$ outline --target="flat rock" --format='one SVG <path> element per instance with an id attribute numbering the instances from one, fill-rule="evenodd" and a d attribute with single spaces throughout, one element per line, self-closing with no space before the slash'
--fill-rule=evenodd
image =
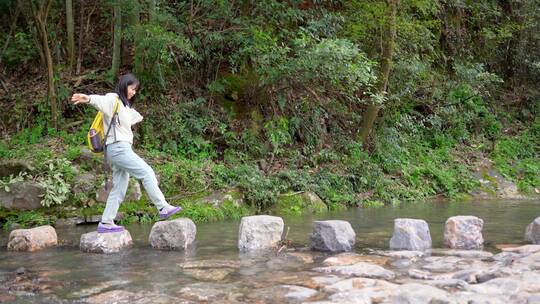
<path id="1" fill-rule="evenodd" d="M 522 283 L 518 280 L 511 278 L 497 278 L 481 284 L 468 285 L 467 291 L 483 294 L 488 294 L 493 296 L 502 295 L 511 295 L 519 293 L 521 290 Z"/>
<path id="2" fill-rule="evenodd" d="M 325 266 L 337 266 L 350 265 L 355 264 L 359 262 L 364 262 L 376 264 L 380 265 L 384 265 L 388 261 L 388 257 L 384 257 L 369 255 L 362 255 L 354 253 L 348 252 L 344 252 L 346 253 L 341 253 L 337 255 L 329 257 L 324 260 L 322 264 Z"/>
<path id="3" fill-rule="evenodd" d="M 380 266 L 364 262 L 360 262 L 355 264 L 346 266 L 334 266 L 314 268 L 313 270 L 319 272 L 338 274 L 342 275 L 360 277 L 381 279 L 385 279 L 390 280 L 395 278 L 395 274 L 391 271 L 384 268 Z"/>
<path id="4" fill-rule="evenodd" d="M 429 253 L 434 254 L 446 256 L 454 256 L 469 259 L 485 259 L 492 258 L 493 256 L 492 252 L 477 250 L 466 250 L 446 249 L 432 249 Z"/>
<path id="5" fill-rule="evenodd" d="M 53 246 L 56 246 L 58 242 L 56 232 L 54 228 L 49 225 L 28 229 L 18 229 L 14 230 L 10 233 L 7 248 L 10 251 L 34 251 Z"/>
<path id="6" fill-rule="evenodd" d="M 370 287 L 376 287 L 380 289 L 386 289 L 391 290 L 389 289 L 397 288 L 399 285 L 387 282 L 383 280 L 372 279 L 368 278 L 351 278 L 349 279 L 341 280 L 325 287 L 325 291 L 332 292 L 340 292 L 347 291 L 355 289 L 362 289 Z"/>
<path id="7" fill-rule="evenodd" d="M 200 282 L 182 286 L 179 292 L 180 299 L 185 300 L 196 301 L 196 303 L 228 303 L 227 299 L 231 295 L 232 291 L 223 284 L 220 284 L 208 282 Z"/>
<path id="8" fill-rule="evenodd" d="M 313 283 L 312 288 L 318 289 L 322 289 L 327 287 L 328 286 L 340 281 L 343 280 L 343 279 L 335 275 L 328 275 L 326 276 L 314 276 L 310 278 Z"/>
<path id="9" fill-rule="evenodd" d="M 409 269 L 407 272 L 408 276 L 415 279 L 424 280 L 432 280 L 434 279 L 434 275 L 430 272 L 417 269 Z"/>
<path id="10" fill-rule="evenodd" d="M 127 247 L 131 246 L 133 243 L 130 233 L 126 229 L 121 232 L 107 233 L 99 233 L 95 231 L 81 235 L 80 246 L 81 251 L 85 252 L 98 253 L 116 253 Z"/>
<path id="11" fill-rule="evenodd" d="M 434 272 L 450 272 L 455 270 L 459 268 L 463 259 L 451 256 L 446 257 L 429 257 L 424 260 L 425 264 L 421 266 L 422 269 Z"/>
<path id="12" fill-rule="evenodd" d="M 224 268 L 192 268 L 184 269 L 184 273 L 198 280 L 203 281 L 221 281 L 225 279 L 228 275 L 236 271 L 236 269 L 223 267 Z"/>
<path id="13" fill-rule="evenodd" d="M 448 292 L 445 291 L 432 286 L 421 284 L 412 283 L 406 284 L 400 286 L 398 291 L 396 295 L 393 299 L 392 303 L 397 304 L 415 303 L 416 304 L 444 303 L 456 303 Z"/>
<path id="14" fill-rule="evenodd" d="M 309 253 L 295 252 L 289 252 L 291 253 L 287 253 L 286 255 L 291 258 L 302 262 L 306 264 L 309 264 L 314 262 L 314 260 L 313 255 Z"/>
<path id="15" fill-rule="evenodd" d="M 523 246 L 515 247 L 511 247 L 503 248 L 502 251 L 505 252 L 513 252 L 523 254 L 529 254 L 533 253 L 538 252 L 540 251 L 540 245 L 525 245 Z"/>
<path id="16" fill-rule="evenodd" d="M 452 295 L 457 302 L 457 303 L 478 304 L 506 304 L 511 303 L 504 297 L 493 297 L 492 295 L 480 294 L 468 291 L 459 291 Z M 534 303 L 533 301 L 529 303 Z"/>
<path id="17" fill-rule="evenodd" d="M 389 303 L 390 299 L 395 295 L 396 289 L 395 288 L 389 289 L 377 287 L 369 287 L 361 289 L 354 289 L 333 294 L 328 298 L 332 301 L 327 303 L 355 304 L 361 304 L 384 303 Z"/>
<path id="18" fill-rule="evenodd" d="M 183 263 L 179 263 L 178 266 L 183 269 L 206 268 L 230 268 L 237 269 L 241 267 L 242 263 L 237 261 L 229 260 L 197 260 L 195 261 L 188 261 Z"/>
<path id="19" fill-rule="evenodd" d="M 389 257 L 399 259 L 411 259 L 413 260 L 427 255 L 426 252 L 420 251 L 374 251 L 375 254 Z"/>
<path id="20" fill-rule="evenodd" d="M 286 290 L 284 294 L 285 298 L 300 301 L 302 301 L 314 296 L 318 293 L 317 290 L 312 289 L 301 286 L 289 285 L 282 285 L 279 287 L 285 288 Z"/>

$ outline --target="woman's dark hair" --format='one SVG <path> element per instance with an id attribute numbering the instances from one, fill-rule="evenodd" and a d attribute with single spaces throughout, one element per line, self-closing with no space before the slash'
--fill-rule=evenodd
<path id="1" fill-rule="evenodd" d="M 138 90 L 140 83 L 139 81 L 133 74 L 129 73 L 128 74 L 122 75 L 119 80 L 115 89 L 115 93 L 117 94 L 124 105 L 124 106 L 131 107 L 132 104 L 135 98 L 135 96 L 130 100 L 128 99 L 127 94 L 127 89 L 129 85 L 137 84 L 136 85 Z"/>

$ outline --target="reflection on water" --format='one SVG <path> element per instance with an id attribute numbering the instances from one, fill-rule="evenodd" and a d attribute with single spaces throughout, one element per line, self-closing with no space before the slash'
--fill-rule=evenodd
<path id="1" fill-rule="evenodd" d="M 76 299 L 97 293 L 103 289 L 123 288 L 127 290 L 166 294 L 173 296 L 184 286 L 198 282 L 193 276 L 186 275 L 178 265 L 187 261 L 219 260 L 240 261 L 242 266 L 224 282 L 220 286 L 226 285 L 230 288 L 249 289 L 254 283 L 253 278 L 270 271 L 278 275 L 308 270 L 314 266 L 270 257 L 254 256 L 239 254 L 236 248 L 239 222 L 234 221 L 211 223 L 197 225 L 197 237 L 196 246 L 192 252 L 157 251 L 150 248 L 148 241 L 151 225 L 133 225 L 128 227 L 135 243 L 134 247 L 119 254 L 107 255 L 82 253 L 78 249 L 78 242 L 81 234 L 94 230 L 94 226 L 81 226 L 74 228 L 57 230 L 59 241 L 63 246 L 32 253 L 14 253 L 5 251 L 8 233 L 4 232 L 0 234 L 2 245 L 0 252 L 0 273 L 12 272 L 23 265 L 27 270 L 64 282 L 67 286 L 57 295 L 64 299 Z M 465 203 L 427 203 L 409 204 L 405 206 L 370 209 L 357 209 L 320 215 L 308 215 L 300 217 L 283 217 L 288 230 L 287 239 L 292 241 L 294 247 L 306 249 L 314 220 L 337 219 L 349 221 L 357 234 L 357 251 L 361 252 L 368 248 L 377 249 L 387 249 L 395 218 L 416 218 L 426 220 L 430 227 L 434 248 L 442 247 L 442 237 L 444 222 L 448 217 L 458 215 L 473 215 L 484 219 L 484 236 L 488 250 L 496 250 L 494 245 L 504 243 L 519 243 L 523 241 L 524 228 L 536 217 L 540 215 L 540 201 L 480 201 Z"/>

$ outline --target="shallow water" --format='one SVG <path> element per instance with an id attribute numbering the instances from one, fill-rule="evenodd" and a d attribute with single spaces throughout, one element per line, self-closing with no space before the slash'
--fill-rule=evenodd
<path id="1" fill-rule="evenodd" d="M 182 288 L 186 286 L 198 286 L 199 281 L 182 270 L 177 264 L 189 261 L 223 260 L 240 262 L 242 266 L 223 281 L 211 283 L 201 283 L 201 288 L 227 290 L 239 301 L 250 294 L 253 288 L 270 287 L 272 278 L 305 271 L 317 266 L 323 258 L 315 259 L 315 264 L 306 264 L 278 257 L 274 254 L 266 256 L 253 256 L 237 253 L 238 220 L 215 223 L 198 224 L 196 247 L 190 252 L 157 251 L 149 247 L 148 241 L 151 225 L 132 225 L 127 227 L 133 237 L 134 247 L 118 254 L 106 255 L 83 253 L 78 250 L 80 234 L 95 230 L 95 226 L 79 226 L 67 229 L 56 229 L 61 246 L 32 253 L 15 253 L 5 251 L 8 233 L 3 231 L 0 235 L 2 246 L 0 250 L 0 275 L 10 273 L 19 267 L 25 267 L 27 271 L 62 283 L 62 287 L 54 289 L 52 293 L 69 303 L 108 290 L 119 289 L 175 298 L 182 297 Z M 496 244 L 522 243 L 525 228 L 532 220 L 540 215 L 540 201 L 482 201 L 462 203 L 421 203 L 395 207 L 359 209 L 316 215 L 308 215 L 297 217 L 284 217 L 288 238 L 293 246 L 301 250 L 307 250 L 313 220 L 336 219 L 349 221 L 357 234 L 356 252 L 364 252 L 368 249 L 387 249 L 395 218 L 416 218 L 426 220 L 429 224 L 434 248 L 442 248 L 444 223 L 448 217 L 458 215 L 475 215 L 485 220 L 483 232 L 487 250 L 496 252 Z M 38 295 L 18 297 L 14 303 L 43 303 L 45 295 Z"/>

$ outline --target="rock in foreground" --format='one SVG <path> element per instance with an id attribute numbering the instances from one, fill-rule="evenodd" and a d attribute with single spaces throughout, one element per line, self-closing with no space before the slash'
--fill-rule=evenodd
<path id="1" fill-rule="evenodd" d="M 482 234 L 483 220 L 474 216 L 455 216 L 447 219 L 445 224 L 444 241 L 445 246 L 455 249 L 482 249 L 484 240 Z"/>
<path id="2" fill-rule="evenodd" d="M 276 248 L 281 240 L 284 227 L 284 223 L 282 218 L 273 216 L 263 215 L 256 216 L 251 216 L 243 217 L 240 224 L 238 246 L 239 250 L 244 252 L 251 251 L 271 249 Z"/>
<path id="3" fill-rule="evenodd" d="M 131 236 L 129 231 L 125 230 L 121 232 L 107 233 L 99 233 L 95 231 L 81 235 L 80 246 L 81 251 L 95 253 L 115 253 L 120 251 L 125 248 L 130 246 L 133 244 Z"/>
<path id="4" fill-rule="evenodd" d="M 311 235 L 311 249 L 319 251 L 335 252 L 352 251 L 355 244 L 356 235 L 349 222 L 338 220 L 329 220 L 327 221 L 315 221 L 313 231 Z"/>
<path id="5" fill-rule="evenodd" d="M 153 225 L 149 238 L 149 242 L 152 247 L 157 249 L 174 250 L 182 250 L 187 248 L 194 243 L 196 235 L 196 226 L 190 219 L 184 218 L 180 218 L 175 220 L 158 222 Z"/>
<path id="6" fill-rule="evenodd" d="M 432 244 L 429 228 L 427 222 L 423 220 L 399 218 L 394 220 L 394 230 L 393 235 L 390 241 L 390 249 L 395 250 L 405 250 L 422 251 L 431 248 Z"/>

